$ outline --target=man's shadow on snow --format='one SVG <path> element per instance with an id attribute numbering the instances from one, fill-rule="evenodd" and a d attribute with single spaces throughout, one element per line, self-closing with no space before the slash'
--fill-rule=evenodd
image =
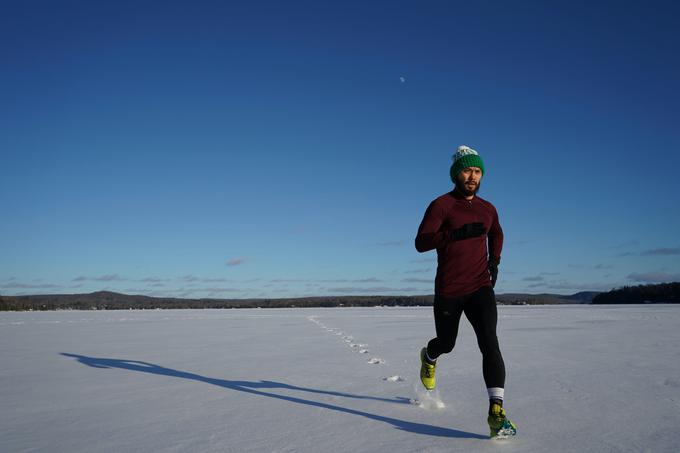
<path id="1" fill-rule="evenodd" d="M 406 421 L 321 402 L 267 392 L 262 389 L 282 389 L 359 399 L 375 400 L 392 403 L 409 404 L 409 400 L 405 398 L 389 399 L 301 387 L 273 381 L 234 381 L 211 378 L 192 373 L 172 369 L 141 361 L 90 357 L 67 353 L 61 353 L 61 355 L 76 359 L 82 364 L 96 368 L 116 368 L 146 373 L 180 378 L 202 382 L 233 390 L 276 399 L 365 417 L 374 420 L 388 423 L 401 430 L 420 434 L 444 437 L 481 439 L 485 439 L 489 437 L 453 429 Z"/>

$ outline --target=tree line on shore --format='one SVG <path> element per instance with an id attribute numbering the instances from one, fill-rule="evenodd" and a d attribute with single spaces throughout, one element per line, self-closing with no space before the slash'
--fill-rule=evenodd
<path id="1" fill-rule="evenodd" d="M 666 283 L 649 285 L 627 286 L 604 293 L 599 294 L 593 298 L 592 304 L 637 304 L 660 303 L 680 303 L 680 282 L 675 282 L 671 283 Z"/>
<path id="2" fill-rule="evenodd" d="M 101 291 L 96 293 L 64 295 L 0 296 L 0 311 L 53 310 L 110 310 L 133 309 L 218 309 L 263 308 L 320 307 L 345 307 L 390 306 L 415 306 L 432 305 L 434 296 L 339 296 L 275 299 L 271 298 L 251 299 L 199 299 L 165 298 L 140 295 L 129 295 L 111 292 Z"/>
<path id="3" fill-rule="evenodd" d="M 100 291 L 87 294 L 68 294 L 13 296 L 0 296 L 0 311 L 59 310 L 110 310 L 133 309 L 218 309 L 263 308 L 320 307 L 423 306 L 433 306 L 434 295 L 400 296 L 328 296 L 297 298 L 223 299 L 194 299 L 154 297 L 142 295 L 129 295 L 106 291 Z M 496 294 L 497 303 L 507 305 L 579 304 L 632 304 L 655 303 L 680 303 L 680 282 L 654 285 L 627 286 L 604 293 L 592 292 L 582 292 L 567 296 L 552 294 Z"/>

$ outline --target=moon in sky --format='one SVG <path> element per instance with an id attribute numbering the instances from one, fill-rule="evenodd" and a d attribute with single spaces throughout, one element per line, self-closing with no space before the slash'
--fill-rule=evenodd
<path id="1" fill-rule="evenodd" d="M 403 83 L 405 83 L 406 79 L 404 76 L 400 76 L 400 81 Z"/>

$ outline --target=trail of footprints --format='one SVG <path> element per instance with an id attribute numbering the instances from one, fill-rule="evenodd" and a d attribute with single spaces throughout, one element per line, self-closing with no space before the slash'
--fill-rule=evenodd
<path id="1" fill-rule="evenodd" d="M 426 391 L 419 383 L 417 379 L 413 384 L 415 397 L 409 399 L 409 403 L 428 410 L 434 409 L 437 410 L 444 408 L 445 404 L 440 398 L 438 390 L 432 391 Z M 337 328 L 333 328 L 326 325 L 314 316 L 310 316 L 306 318 L 315 324 L 320 328 L 333 335 L 341 338 L 344 343 L 354 352 L 360 354 L 369 354 L 368 345 L 355 341 L 354 337 Z M 389 382 L 404 382 L 406 379 L 399 375 L 388 376 L 382 377 L 382 381 Z M 375 364 L 379 365 L 387 363 L 381 357 L 372 357 L 366 361 L 369 364 Z"/>
<path id="2" fill-rule="evenodd" d="M 347 334 L 340 329 L 330 327 L 318 320 L 316 316 L 309 316 L 307 319 L 329 333 L 341 338 L 344 343 L 355 353 L 365 355 L 371 355 L 367 344 L 357 342 L 353 336 Z M 372 357 L 367 360 L 367 364 L 373 364 L 378 365 L 385 364 L 385 360 L 379 357 Z M 384 377 L 382 379 L 388 382 L 400 382 L 405 380 L 401 376 L 395 375 L 394 376 Z"/>

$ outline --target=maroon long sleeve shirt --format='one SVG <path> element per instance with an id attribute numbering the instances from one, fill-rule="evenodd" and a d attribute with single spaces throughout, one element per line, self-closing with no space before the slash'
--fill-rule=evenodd
<path id="1" fill-rule="evenodd" d="M 503 243 L 503 234 L 495 207 L 489 202 L 477 196 L 468 201 L 455 190 L 436 198 L 428 207 L 419 228 L 415 241 L 415 247 L 420 252 L 425 252 L 433 249 L 437 250 L 438 264 L 435 282 L 435 295 L 447 297 L 458 297 L 472 293 L 484 286 L 491 286 L 490 274 L 488 268 L 488 260 L 491 256 L 499 262 Z M 450 239 L 450 232 L 466 224 L 480 222 L 484 224 L 486 234 L 478 237 L 454 241 Z"/>

